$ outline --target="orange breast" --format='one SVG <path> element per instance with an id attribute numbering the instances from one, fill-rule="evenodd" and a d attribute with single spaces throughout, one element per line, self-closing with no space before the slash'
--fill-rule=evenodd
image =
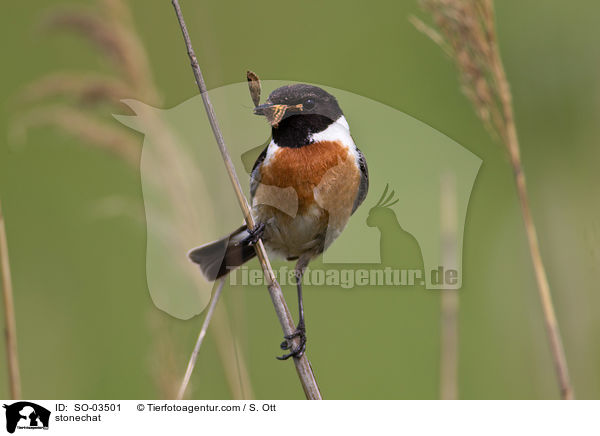
<path id="1" fill-rule="evenodd" d="M 310 207 L 315 204 L 315 187 L 320 192 L 330 191 L 332 195 L 339 196 L 345 207 L 351 207 L 355 198 L 360 178 L 360 172 L 356 165 L 354 156 L 338 141 L 324 141 L 297 148 L 290 148 L 286 147 L 278 149 L 265 165 L 264 163 L 261 168 L 261 184 L 276 186 L 280 188 L 294 188 L 298 197 L 298 213 L 303 214 Z"/>

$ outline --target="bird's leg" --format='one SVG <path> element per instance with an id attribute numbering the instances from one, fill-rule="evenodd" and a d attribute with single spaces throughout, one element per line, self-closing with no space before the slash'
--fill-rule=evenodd
<path id="1" fill-rule="evenodd" d="M 296 329 L 292 334 L 284 336 L 286 340 L 281 343 L 281 348 L 285 350 L 291 350 L 288 354 L 278 357 L 279 360 L 285 360 L 291 357 L 300 357 L 304 354 L 306 347 L 306 330 L 305 326 L 304 313 L 302 289 L 302 277 L 308 263 L 302 258 L 296 263 L 295 273 L 298 297 L 299 319 Z M 299 342 L 297 346 L 293 346 L 292 340 L 297 337 L 299 337 Z"/>
<path id="2" fill-rule="evenodd" d="M 237 244 L 242 245 L 246 245 L 250 246 L 255 245 L 262 236 L 263 236 L 265 228 L 265 224 L 261 222 L 256 224 L 252 230 L 248 229 L 248 235 Z"/>

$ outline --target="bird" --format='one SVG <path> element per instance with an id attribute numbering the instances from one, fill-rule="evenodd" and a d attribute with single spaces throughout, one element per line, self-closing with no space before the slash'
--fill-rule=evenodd
<path id="1" fill-rule="evenodd" d="M 299 321 L 293 334 L 285 336 L 280 348 L 290 352 L 276 358 L 283 360 L 304 355 L 306 348 L 306 330 L 302 289 L 302 277 L 310 261 L 322 254 L 342 232 L 350 217 L 367 197 L 369 183 L 368 169 L 365 156 L 355 145 L 348 123 L 335 97 L 320 87 L 299 83 L 279 87 L 270 94 L 264 104 L 255 106 L 253 114 L 265 117 L 271 128 L 271 139 L 254 164 L 250 176 L 251 212 L 256 224 L 251 231 L 244 225 L 222 239 L 192 249 L 188 254 L 191 261 L 199 265 L 201 271 L 209 281 L 217 280 L 256 256 L 254 246 L 261 238 L 269 255 L 296 262 L 294 271 L 298 297 Z M 292 339 L 299 338 L 295 346 Z"/>

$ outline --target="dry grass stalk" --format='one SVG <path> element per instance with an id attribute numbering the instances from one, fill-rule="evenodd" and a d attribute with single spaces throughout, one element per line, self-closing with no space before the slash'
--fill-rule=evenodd
<path id="1" fill-rule="evenodd" d="M 180 358 L 182 355 L 180 348 L 172 339 L 173 334 L 170 330 L 169 315 L 160 313 L 153 310 L 147 312 L 147 323 L 149 328 L 152 332 L 156 332 L 153 336 L 152 350 L 147 357 L 148 365 L 151 371 L 154 383 L 158 390 L 162 399 L 172 399 L 176 398 L 179 381 L 178 373 L 181 365 Z"/>
<path id="2" fill-rule="evenodd" d="M 216 345 L 219 353 L 223 357 L 222 362 L 225 367 L 225 371 L 232 374 L 239 374 L 238 380 L 234 380 L 228 377 L 229 388 L 235 398 L 244 399 L 250 399 L 255 398 L 249 375 L 244 353 L 238 338 L 234 333 L 232 322 L 234 318 L 230 316 L 226 305 L 222 303 L 216 306 L 215 312 L 212 323 L 211 331 L 219 331 L 219 334 L 227 338 L 227 341 L 217 341 Z"/>
<path id="3" fill-rule="evenodd" d="M 430 14 L 439 33 L 432 29 L 421 21 L 413 17 L 412 21 L 417 28 L 429 36 L 448 53 L 455 63 L 460 75 L 463 90 L 472 103 L 478 115 L 490 132 L 501 140 L 506 149 L 514 175 L 521 210 L 526 232 L 529 249 L 532 260 L 547 333 L 560 389 L 561 399 L 574 399 L 574 392 L 570 380 L 565 353 L 553 305 L 549 286 L 539 246 L 536 229 L 530 209 L 525 179 L 520 156 L 520 148 L 513 114 L 512 97 L 499 51 L 495 26 L 495 18 L 492 0 L 420 0 L 421 7 Z"/>
<path id="4" fill-rule="evenodd" d="M 102 10 L 64 10 L 55 14 L 46 21 L 46 28 L 57 30 L 70 30 L 90 41 L 105 57 L 111 60 L 118 73 L 116 77 L 108 75 L 70 72 L 45 76 L 28 88 L 20 98 L 22 102 L 39 104 L 43 100 L 53 97 L 63 97 L 68 101 L 45 107 L 34 107 L 18 119 L 13 134 L 24 136 L 28 128 L 44 124 L 54 125 L 92 145 L 114 154 L 138 168 L 140 151 L 139 142 L 133 135 L 102 120 L 91 104 L 115 104 L 125 98 L 134 98 L 154 106 L 161 105 L 161 99 L 153 78 L 145 49 L 135 30 L 130 9 L 123 0 L 99 0 Z M 243 355 L 237 355 L 232 364 L 230 350 L 237 349 L 237 343 L 231 331 L 222 331 L 216 328 L 210 331 L 215 339 L 220 359 L 223 363 L 226 379 L 234 399 L 243 399 L 252 394 L 251 384 Z M 157 383 L 165 398 L 173 398 L 178 386 L 166 386 L 170 383 L 179 383 L 172 376 L 172 358 L 174 341 L 164 327 L 166 323 L 154 322 L 153 326 L 157 348 L 161 350 L 157 359 L 152 360 L 161 369 L 157 370 Z M 197 236 L 197 224 L 189 214 L 187 204 L 179 194 L 181 182 L 178 174 L 172 174 L 163 187 L 168 192 L 177 217 L 182 217 L 184 232 L 190 240 Z M 170 154 L 177 152 L 176 142 L 168 127 L 157 116 L 139 117 L 148 123 L 148 131 L 158 132 L 163 149 L 159 150 L 166 162 L 181 159 Z M 229 325 L 226 311 L 217 310 L 212 321 L 219 326 Z M 189 247 L 181 247 L 180 253 L 185 253 Z M 69 106 L 74 102 L 88 105 Z M 182 262 L 188 262 L 182 254 Z M 233 388 L 242 385 L 244 389 Z"/>
<path id="5" fill-rule="evenodd" d="M 121 72 L 128 82 L 136 91 L 138 98 L 158 103 L 159 99 L 150 71 L 149 63 L 144 49 L 139 39 L 127 26 L 131 26 L 130 15 L 124 14 L 122 20 L 117 15 L 119 10 L 109 9 L 109 13 L 113 13 L 112 20 L 106 20 L 97 14 L 90 11 L 64 11 L 56 14 L 49 18 L 45 26 L 51 29 L 71 30 L 86 38 L 105 54 Z M 121 3 L 120 11 L 126 10 L 125 5 Z M 115 6 L 117 2 L 109 2 L 110 6 Z"/>
<path id="6" fill-rule="evenodd" d="M 457 400 L 459 395 L 458 386 L 458 367 L 459 345 L 458 326 L 459 294 L 457 289 L 446 289 L 441 291 L 441 328 L 440 341 L 441 345 L 440 356 L 440 399 L 449 400 Z M 442 175 L 440 182 L 440 220 L 442 240 L 442 245 L 441 249 L 444 268 L 458 270 L 457 252 L 458 248 L 457 235 L 457 214 L 456 181 L 454 174 L 448 173 Z"/>
<path id="7" fill-rule="evenodd" d="M 255 225 L 248 202 L 244 195 L 232 161 L 226 148 L 224 140 L 217 121 L 215 113 L 206 88 L 202 73 L 193 50 L 187 28 L 185 24 L 179 4 L 177 0 L 172 0 L 173 5 L 180 25 L 193 71 L 215 138 L 223 159 L 246 223 L 249 229 L 253 229 Z M 256 245 L 257 256 L 268 284 L 268 289 L 284 333 L 287 337 L 295 331 L 295 325 L 284 298 L 281 288 L 276 279 L 262 241 L 260 239 Z M 300 357 L 294 357 L 294 363 L 307 399 L 322 399 L 312 368 L 305 354 Z M 298 346 L 296 337 L 294 347 Z"/>
<path id="8" fill-rule="evenodd" d="M 185 393 L 195 366 L 197 361 L 198 355 L 209 325 L 218 302 L 226 279 L 220 279 L 218 283 L 210 304 L 206 312 L 204 321 L 200 331 L 194 348 L 189 361 L 187 368 L 176 397 L 179 400 L 183 399 Z"/>
<path id="9" fill-rule="evenodd" d="M 139 164 L 139 158 L 141 151 L 138 142 L 133 135 L 118 128 L 91 115 L 64 105 L 57 105 L 33 109 L 25 116 L 19 119 L 15 125 L 12 132 L 18 139 L 23 140 L 28 129 L 43 125 L 53 125 L 82 140 L 83 143 L 92 144 L 121 158 L 136 168 Z"/>
<path id="10" fill-rule="evenodd" d="M 130 88 L 126 83 L 119 79 L 100 75 L 92 75 L 61 73 L 46 76 L 28 86 L 20 96 L 24 103 L 29 103 L 53 97 L 70 97 L 84 104 L 89 104 L 107 102 L 116 106 L 121 107 L 120 100 L 130 93 Z"/>
<path id="11" fill-rule="evenodd" d="M 0 203 L 0 269 L 2 280 L 3 297 L 5 318 L 6 346 L 6 353 L 8 366 L 10 393 L 11 399 L 16 400 L 21 398 L 21 384 L 18 355 L 16 328 L 16 320 L 11 275 L 8 252 L 8 248 L 5 224 L 1 202 Z"/>

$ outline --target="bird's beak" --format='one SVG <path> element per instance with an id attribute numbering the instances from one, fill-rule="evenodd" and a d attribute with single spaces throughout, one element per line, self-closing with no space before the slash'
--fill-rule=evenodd
<path id="1" fill-rule="evenodd" d="M 269 122 L 273 127 L 277 127 L 279 123 L 284 117 L 288 112 L 301 112 L 303 109 L 302 104 L 292 105 L 274 104 L 267 102 L 267 103 L 254 107 L 254 114 L 258 115 L 265 116 Z"/>

